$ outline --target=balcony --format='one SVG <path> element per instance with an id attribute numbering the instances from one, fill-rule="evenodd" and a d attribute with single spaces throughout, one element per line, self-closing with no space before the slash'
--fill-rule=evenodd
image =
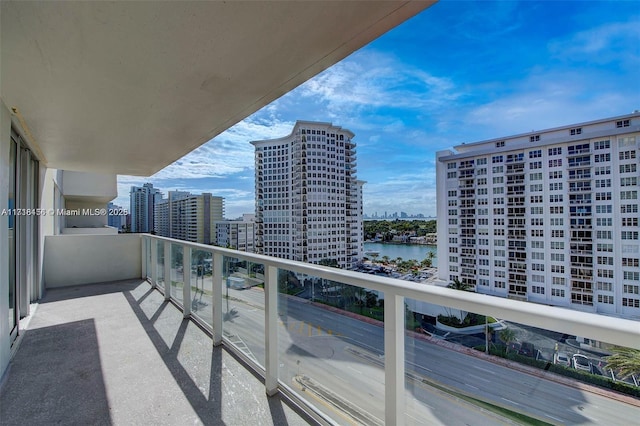
<path id="1" fill-rule="evenodd" d="M 638 344 L 640 335 L 636 322 L 432 286 L 417 286 L 413 283 L 148 235 L 52 236 L 45 241 L 45 274 L 48 288 L 71 283 L 75 287 L 51 288 L 39 306 L 22 341 L 0 397 L 3 424 L 33 424 L 38 423 L 233 424 L 449 424 L 455 421 L 495 424 L 507 410 L 555 423 L 560 409 L 565 423 L 588 423 L 599 416 L 598 405 L 608 405 L 612 423 L 632 416 L 635 406 L 558 384 L 549 373 L 537 373 L 535 387 L 522 387 L 524 398 L 515 394 L 512 383 L 530 383 L 532 371 L 516 371 L 486 355 L 469 356 L 469 350 L 451 350 L 457 345 L 405 331 L 405 304 L 433 303 L 453 309 L 490 315 L 509 321 L 628 346 Z M 373 321 L 326 306 L 337 297 L 342 284 L 368 289 L 384 296 L 384 321 Z M 300 299 L 278 291 L 305 276 L 311 299 Z M 480 408 L 468 400 L 470 394 L 485 406 L 501 407 L 499 412 Z M 457 388 L 461 371 L 466 382 Z M 430 379 L 432 368 L 438 371 L 437 379 Z M 36 405 L 16 402 L 25 400 L 36 401 Z M 263 290 L 248 281 L 265 284 Z M 501 384 L 505 376 L 511 385 Z"/>

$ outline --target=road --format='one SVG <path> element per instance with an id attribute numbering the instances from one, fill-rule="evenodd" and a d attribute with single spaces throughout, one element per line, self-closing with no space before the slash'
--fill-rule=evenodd
<path id="1" fill-rule="evenodd" d="M 406 343 L 406 419 L 408 424 L 464 424 L 475 425 L 500 423 L 498 418 L 449 393 L 440 390 L 441 386 L 517 411 L 526 413 L 553 424 L 628 424 L 629 418 L 637 418 L 640 413 L 639 409 L 624 403 L 519 372 L 417 339 L 407 338 Z M 281 357 L 280 378 L 301 392 L 307 392 L 307 397 L 335 418 L 348 423 L 354 420 L 346 417 L 326 399 L 311 392 L 312 387 L 331 390 L 339 400 L 352 404 L 347 410 L 357 414 L 368 413 L 371 417 L 360 421 L 364 423 L 381 423 L 384 418 L 384 373 L 383 328 L 330 312 L 302 300 L 281 295 L 279 341 Z M 264 294 L 261 289 L 253 288 L 246 290 L 228 289 L 229 299 L 225 302 L 225 335 L 260 364 L 264 366 Z M 192 306 L 196 306 L 208 322 L 211 317 L 210 283 L 205 279 L 205 293 L 194 292 Z M 300 383 L 304 376 L 311 382 Z"/>

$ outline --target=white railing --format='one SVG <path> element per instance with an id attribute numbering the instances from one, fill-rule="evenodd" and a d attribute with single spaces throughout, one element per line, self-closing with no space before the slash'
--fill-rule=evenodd
<path id="1" fill-rule="evenodd" d="M 213 345 L 229 344 L 233 350 L 233 345 L 223 338 L 223 262 L 225 256 L 264 265 L 265 303 L 264 341 L 265 355 L 265 366 L 253 365 L 264 374 L 267 395 L 275 394 L 285 385 L 279 381 L 278 324 L 278 269 L 290 271 L 384 293 L 384 348 L 385 424 L 404 425 L 405 386 L 405 299 L 411 299 L 498 318 L 517 323 L 589 338 L 617 345 L 640 349 L 640 322 L 538 304 L 432 286 L 305 263 L 144 234 L 142 245 L 142 277 L 148 277 L 155 287 L 158 283 L 157 268 L 158 242 L 163 241 L 164 261 L 163 277 L 171 277 L 171 256 L 167 262 L 167 253 L 171 254 L 171 245 L 182 246 L 182 265 L 191 265 L 192 250 L 204 251 L 212 254 L 212 326 Z M 183 273 L 182 301 L 191 301 L 191 273 Z M 173 299 L 171 280 L 164 279 L 165 299 Z M 192 316 L 190 303 L 178 303 L 183 306 L 185 318 Z M 303 402 L 313 407 L 309 401 Z"/>

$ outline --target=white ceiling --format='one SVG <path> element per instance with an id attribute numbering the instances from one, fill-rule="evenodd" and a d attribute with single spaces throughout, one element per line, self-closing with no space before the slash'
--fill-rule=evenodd
<path id="1" fill-rule="evenodd" d="M 50 168 L 148 176 L 165 167 L 249 115 L 432 4 L 434 1 L 316 1 L 248 2 L 226 1 L 53 2 L 1 1 L 0 83 L 2 100 L 9 109 L 15 108 L 14 122 L 23 122 L 27 138 Z"/>

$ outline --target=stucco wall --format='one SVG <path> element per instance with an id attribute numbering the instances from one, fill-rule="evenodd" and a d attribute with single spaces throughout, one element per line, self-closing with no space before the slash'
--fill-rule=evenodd
<path id="1" fill-rule="evenodd" d="M 46 288 L 52 288 L 121 280 L 141 277 L 141 236 L 137 234 L 121 234 L 119 235 L 51 235 L 45 237 L 44 258 L 44 278 Z"/>

